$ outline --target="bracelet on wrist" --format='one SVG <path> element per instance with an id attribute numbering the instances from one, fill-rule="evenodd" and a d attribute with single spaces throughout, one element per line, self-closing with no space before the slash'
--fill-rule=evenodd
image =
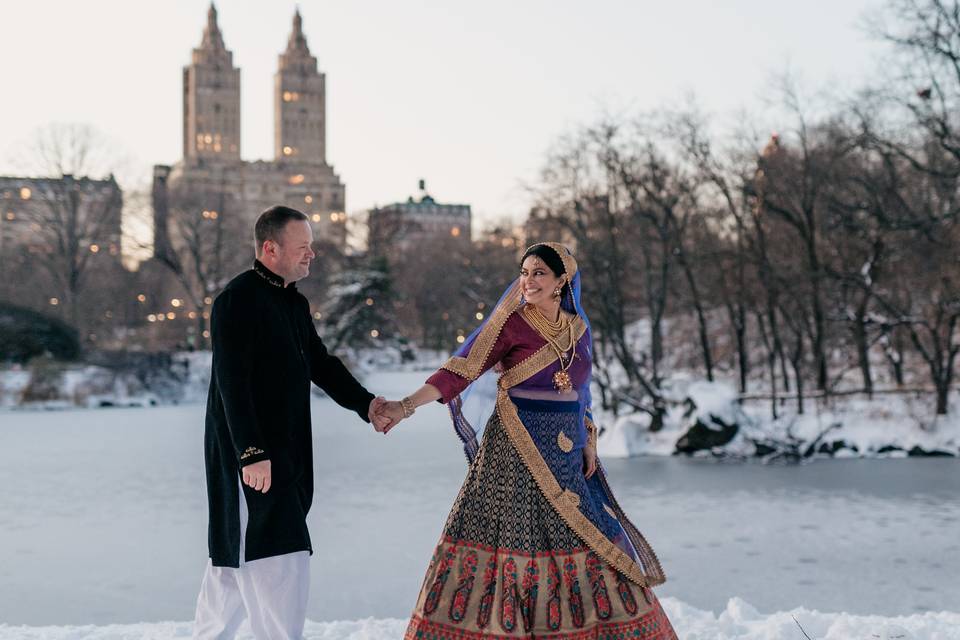
<path id="1" fill-rule="evenodd" d="M 404 397 L 400 402 L 401 406 L 403 410 L 404 418 L 408 418 L 415 413 L 416 408 L 412 400 L 408 397 Z"/>

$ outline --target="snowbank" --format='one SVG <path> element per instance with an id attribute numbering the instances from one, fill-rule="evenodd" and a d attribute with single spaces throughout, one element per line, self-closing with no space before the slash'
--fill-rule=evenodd
<path id="1" fill-rule="evenodd" d="M 807 400 L 805 414 L 798 415 L 792 402 L 780 407 L 777 420 L 770 419 L 769 401 L 740 403 L 735 388 L 727 383 L 692 380 L 679 376 L 669 381 L 670 404 L 661 430 L 655 433 L 649 430 L 649 416 L 637 413 L 617 417 L 601 416 L 604 432 L 600 437 L 598 449 L 601 456 L 626 457 L 641 455 L 674 455 L 693 439 L 701 444 L 688 447 L 700 455 L 762 457 L 771 451 L 792 450 L 800 456 L 827 455 L 838 457 L 898 457 L 910 455 L 960 455 L 960 403 L 955 402 L 948 416 L 933 416 L 930 398 L 904 394 L 876 395 L 872 401 L 860 396 L 833 397 L 828 402 Z"/>
<path id="2" fill-rule="evenodd" d="M 812 639 L 824 640 L 960 640 L 960 613 L 939 612 L 889 618 L 880 616 L 860 616 L 843 613 L 822 613 L 801 608 L 790 611 L 764 615 L 740 598 L 730 599 L 725 610 L 718 615 L 692 607 L 672 598 L 663 598 L 662 603 L 680 638 L 687 640 L 795 640 L 803 637 L 798 622 Z M 191 622 L 160 622 L 127 625 L 31 627 L 0 625 L 0 640 L 169 640 L 190 638 Z M 369 619 L 320 623 L 308 621 L 304 633 L 304 640 L 385 640 L 402 638 L 408 621 L 401 619 Z M 248 631 L 240 631 L 239 640 L 248 640 L 252 637 Z"/>

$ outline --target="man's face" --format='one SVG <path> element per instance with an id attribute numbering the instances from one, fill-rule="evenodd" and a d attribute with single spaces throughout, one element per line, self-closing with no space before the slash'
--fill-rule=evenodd
<path id="1" fill-rule="evenodd" d="M 315 258 L 315 254 L 311 247 L 312 243 L 312 229 L 308 221 L 302 220 L 296 220 L 287 223 L 281 235 L 281 240 L 275 247 L 276 272 L 283 277 L 288 283 L 297 281 L 309 275 L 310 262 Z"/>

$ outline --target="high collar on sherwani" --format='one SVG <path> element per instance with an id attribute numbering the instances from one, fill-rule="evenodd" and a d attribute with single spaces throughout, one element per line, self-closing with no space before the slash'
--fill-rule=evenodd
<path id="1" fill-rule="evenodd" d="M 253 266 L 252 267 L 256 274 L 271 285 L 280 289 L 297 290 L 294 281 L 285 287 L 283 278 L 266 267 L 262 262 L 255 258 Z"/>

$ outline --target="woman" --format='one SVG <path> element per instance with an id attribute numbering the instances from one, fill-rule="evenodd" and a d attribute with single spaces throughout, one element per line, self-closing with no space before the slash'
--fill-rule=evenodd
<path id="1" fill-rule="evenodd" d="M 590 412 L 591 342 L 589 323 L 580 305 L 580 277 L 574 257 L 562 244 L 544 242 L 530 247 L 522 258 L 519 278 L 509 287 L 487 319 L 419 390 L 399 402 L 386 403 L 385 410 L 395 422 L 411 415 L 417 407 L 437 399 L 447 404 L 471 466 L 451 511 L 423 584 L 405 639 L 465 640 L 484 638 L 632 638 L 662 640 L 677 638 L 651 588 L 666 580 L 655 554 L 615 501 L 596 455 L 597 431 Z"/>

